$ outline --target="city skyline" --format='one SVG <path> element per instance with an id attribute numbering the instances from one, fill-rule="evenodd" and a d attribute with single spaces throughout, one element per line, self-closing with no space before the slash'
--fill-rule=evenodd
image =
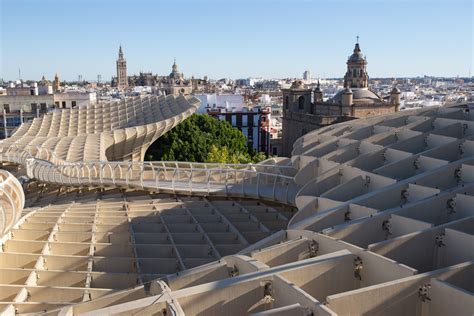
<path id="1" fill-rule="evenodd" d="M 322 1 L 315 3 L 308 1 L 260 1 L 256 4 L 248 1 L 221 3 L 214 1 L 191 2 L 182 0 L 177 3 L 142 1 L 133 3 L 105 1 L 98 3 L 87 0 L 73 2 L 51 0 L 42 2 L 40 8 L 34 0 L 1 1 L 1 19 L 0 78 L 7 80 L 19 79 L 19 68 L 23 79 L 37 80 L 43 76 L 52 79 L 57 71 L 64 80 L 76 80 L 80 74 L 84 80 L 95 81 L 100 73 L 103 81 L 109 81 L 114 74 L 119 44 L 123 47 L 129 74 L 145 71 L 166 75 L 170 72 L 174 57 L 186 77 L 235 78 L 257 77 L 272 78 L 301 77 L 304 70 L 310 70 L 314 77 L 343 78 L 345 66 L 344 61 L 352 51 L 356 36 L 360 36 L 361 50 L 368 58 L 368 67 L 371 77 L 413 77 L 426 75 L 451 77 L 472 75 L 473 56 L 472 25 L 472 2 L 463 0 L 449 1 L 400 1 L 389 3 L 373 0 L 360 1 L 355 4 L 347 1 Z"/>

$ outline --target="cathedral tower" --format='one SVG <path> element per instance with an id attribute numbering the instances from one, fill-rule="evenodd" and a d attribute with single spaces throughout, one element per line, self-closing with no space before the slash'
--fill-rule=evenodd
<path id="1" fill-rule="evenodd" d="M 56 73 L 54 80 L 53 87 L 54 92 L 59 92 L 60 90 L 60 82 L 59 75 Z"/>
<path id="2" fill-rule="evenodd" d="M 347 71 L 344 77 L 344 87 L 353 89 L 354 88 L 368 88 L 368 80 L 369 78 L 366 69 L 367 62 L 365 56 L 361 52 L 361 50 L 358 41 L 357 41 L 352 55 L 348 57 L 347 66 Z"/>
<path id="3" fill-rule="evenodd" d="M 128 87 L 127 70 L 126 61 L 124 58 L 122 48 L 120 45 L 119 52 L 119 58 L 118 58 L 116 63 L 117 73 L 117 85 L 118 89 L 124 89 Z"/>

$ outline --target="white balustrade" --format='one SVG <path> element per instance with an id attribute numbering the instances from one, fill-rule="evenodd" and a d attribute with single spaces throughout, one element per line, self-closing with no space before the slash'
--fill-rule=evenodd
<path id="1" fill-rule="evenodd" d="M 207 195 L 234 196 L 254 198 L 277 201 L 288 204 L 294 204 L 297 188 L 292 176 L 282 175 L 282 170 L 291 168 L 285 166 L 250 164 L 231 164 L 176 162 L 137 162 L 133 161 L 119 162 L 98 161 L 78 162 L 70 162 L 62 160 L 52 153 L 44 149 L 35 147 L 21 148 L 12 146 L 5 152 L 0 146 L 0 155 L 2 160 L 25 165 L 29 176 L 45 182 L 76 186 L 96 186 L 107 187 L 111 186 L 126 187 L 131 186 L 171 193 L 189 194 L 193 193 Z M 290 187 L 294 188 L 290 195 Z"/>

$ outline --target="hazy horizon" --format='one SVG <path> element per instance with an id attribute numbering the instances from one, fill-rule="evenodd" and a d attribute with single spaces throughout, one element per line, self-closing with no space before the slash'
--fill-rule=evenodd
<path id="1" fill-rule="evenodd" d="M 395 79 L 399 80 L 406 79 L 421 79 L 425 77 L 429 78 L 450 79 L 473 79 L 474 76 L 469 77 L 467 76 L 438 76 L 422 75 L 424 76 L 402 77 L 370 77 L 368 81 L 375 80 L 382 80 Z M 253 79 L 274 80 L 297 79 L 302 79 L 303 76 L 275 78 L 269 78 L 258 76 L 246 76 L 248 77 L 228 78 L 230 77 L 214 78 L 208 78 L 211 80 L 217 80 L 215 81 L 226 79 L 234 80 L 247 79 Z M 343 76 L 339 77 L 311 77 L 315 83 L 317 79 L 325 80 L 344 80 Z M 21 78 L 22 82 L 28 82 L 41 81 L 41 78 Z M 78 82 L 78 78 L 67 80 L 60 77 L 60 81 L 63 82 L 74 83 Z M 10 82 L 18 81 L 17 77 L 14 79 L 4 78 L 0 77 L 0 80 L 4 79 L 4 82 Z M 89 82 L 97 82 L 97 78 L 88 79 L 84 77 L 82 81 Z M 102 78 L 100 82 L 111 82 L 110 78 L 105 80 Z M 44 77 L 52 82 L 55 76 L 51 77 Z M 133 74 L 127 74 L 127 76 L 139 75 L 139 73 L 135 73 Z M 153 73 L 153 75 L 161 75 L 159 74 Z M 160 74 L 163 75 L 167 74 Z"/>

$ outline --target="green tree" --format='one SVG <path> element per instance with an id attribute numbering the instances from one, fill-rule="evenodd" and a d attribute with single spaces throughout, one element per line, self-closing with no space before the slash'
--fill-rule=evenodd
<path id="1" fill-rule="evenodd" d="M 241 163 L 238 156 L 234 154 L 230 154 L 228 149 L 226 145 L 220 148 L 214 145 L 211 145 L 210 151 L 208 153 L 206 160 L 206 162 L 221 163 Z"/>
<path id="2" fill-rule="evenodd" d="M 253 163 L 257 163 L 264 160 L 268 158 L 266 154 L 263 152 L 256 152 L 252 157 L 252 161 Z"/>
<path id="3" fill-rule="evenodd" d="M 242 163 L 257 162 L 266 156 L 262 153 L 255 153 L 247 147 L 246 139 L 240 130 L 231 126 L 229 122 L 216 119 L 210 116 L 202 114 L 194 114 L 166 134 L 165 134 L 150 146 L 145 156 L 147 160 L 157 160 L 201 162 Z"/>

